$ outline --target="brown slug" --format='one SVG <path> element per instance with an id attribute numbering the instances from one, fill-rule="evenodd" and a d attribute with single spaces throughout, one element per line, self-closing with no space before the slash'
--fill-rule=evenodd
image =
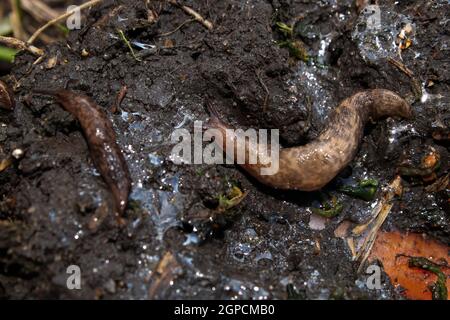
<path id="1" fill-rule="evenodd" d="M 217 113 L 209 103 L 208 107 L 211 115 L 206 127 L 218 130 L 224 138 L 219 147 L 226 152 L 228 143 L 234 151 L 233 156 L 236 162 L 237 149 L 245 150 L 245 162 L 240 166 L 264 185 L 280 189 L 289 189 L 307 191 L 312 191 L 320 189 L 333 179 L 341 170 L 347 166 L 357 153 L 359 144 L 362 139 L 364 126 L 369 119 L 375 120 L 384 116 L 395 116 L 409 118 L 413 115 L 410 105 L 403 99 L 393 92 L 383 89 L 374 89 L 359 92 L 342 101 L 330 116 L 327 124 L 319 136 L 314 140 L 303 146 L 281 149 L 279 153 L 279 162 L 278 171 L 271 175 L 261 175 L 261 168 L 271 167 L 270 145 L 266 145 L 264 150 L 257 143 L 252 144 L 244 139 L 238 139 L 235 133 L 227 135 L 227 129 L 232 129 L 219 119 Z M 268 160 L 262 163 L 258 160 L 255 164 L 249 164 L 247 160 L 253 155 L 261 156 L 261 150 L 269 151 Z"/>
<path id="2" fill-rule="evenodd" d="M 15 105 L 14 95 L 12 89 L 4 82 L 0 80 L 0 107 L 4 108 L 5 109 L 10 110 L 14 109 Z"/>
<path id="3" fill-rule="evenodd" d="M 127 164 L 119 146 L 117 145 L 115 132 L 110 121 L 102 109 L 89 97 L 66 90 L 33 90 L 37 93 L 54 96 L 64 109 L 70 113 L 79 121 L 90 151 L 91 156 L 93 161 L 112 193 L 117 211 L 122 215 L 127 205 L 128 198 L 131 187 L 131 179 Z"/>

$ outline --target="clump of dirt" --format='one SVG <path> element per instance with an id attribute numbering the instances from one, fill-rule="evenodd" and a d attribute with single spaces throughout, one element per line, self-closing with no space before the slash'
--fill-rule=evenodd
<path id="1" fill-rule="evenodd" d="M 14 112 L 0 111 L 0 160 L 19 147 L 25 154 L 0 174 L 0 296 L 7 298 L 225 298 L 286 299 L 288 285 L 293 284 L 302 298 L 401 298 L 383 274 L 382 290 L 369 290 L 365 285 L 366 275 L 358 275 L 348 247 L 333 231 L 344 218 L 359 223 L 368 220 L 372 203 L 335 193 L 339 183 L 370 177 L 384 185 L 394 177 L 399 159 L 422 144 L 432 145 L 440 154 L 441 164 L 435 172 L 437 178 L 448 172 L 448 143 L 431 138 L 436 127 L 448 129 L 448 23 L 448 1 L 380 2 L 382 12 L 386 12 L 386 33 L 402 29 L 403 15 L 415 23 L 414 45 L 402 52 L 403 63 L 414 72 L 414 78 L 409 77 L 384 57 L 367 58 L 359 45 L 358 13 L 352 1 L 297 1 L 279 0 L 237 1 L 182 1 L 213 22 L 215 28 L 208 30 L 180 9 L 164 1 L 108 1 L 90 11 L 82 29 L 70 32 L 68 40 L 48 46 L 46 59 L 36 65 L 34 56 L 22 52 L 6 81 L 15 87 L 17 105 Z M 323 230 L 311 229 L 311 207 L 322 198 L 319 193 L 281 192 L 260 185 L 232 165 L 175 165 L 171 158 L 171 133 L 178 128 L 192 130 L 194 120 L 206 120 L 205 99 L 214 100 L 223 119 L 237 127 L 278 128 L 284 146 L 301 144 L 317 136 L 329 113 L 342 99 L 359 90 L 378 87 L 395 91 L 413 103 L 415 120 L 384 120 L 368 127 L 358 155 L 348 168 L 324 190 L 337 196 L 344 205 L 341 215 L 325 221 Z M 66 88 L 90 95 L 109 114 L 130 169 L 133 185 L 124 225 L 119 225 L 110 207 L 112 200 L 107 187 L 94 167 L 77 121 L 50 98 L 31 94 L 37 88 Z M 430 182 L 410 177 L 405 179 L 405 197 L 397 201 L 383 228 L 424 232 L 448 244 L 448 189 L 428 193 L 425 188 Z M 276 22 L 292 25 L 296 39 L 302 42 L 310 60 L 298 61 L 279 45 L 282 38 Z M 216 209 L 220 197 L 226 196 L 234 187 L 249 193 L 241 203 L 220 215 Z M 66 270 L 70 264 L 81 267 L 82 290 L 68 290 Z M 110 112 L 116 97 L 124 84 L 129 88 L 118 113 Z M 136 58 L 119 34 L 119 29 L 130 42 Z M 55 67 L 46 63 L 53 58 L 58 59 Z M 385 48 L 391 58 L 399 59 Z"/>

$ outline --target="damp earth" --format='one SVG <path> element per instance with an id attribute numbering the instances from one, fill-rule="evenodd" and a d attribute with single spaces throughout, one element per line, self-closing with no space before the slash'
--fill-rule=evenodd
<path id="1" fill-rule="evenodd" d="M 372 178 L 385 187 L 400 171 L 403 181 L 403 196 L 396 200 L 381 230 L 422 233 L 448 246 L 450 242 L 448 187 L 436 189 L 428 187 L 448 174 L 449 86 L 449 1 L 379 1 L 381 27 L 371 28 L 353 1 L 238 0 L 208 1 L 183 1 L 213 23 L 211 31 L 178 8 L 162 1 L 108 0 L 88 12 L 81 29 L 71 31 L 67 39 L 47 46 L 45 58 L 35 64 L 36 57 L 24 51 L 17 56 L 12 70 L 1 78 L 13 87 L 17 103 L 13 112 L 0 108 L 0 160 L 21 149 L 22 153 L 0 175 L 0 298 L 212 299 L 287 299 L 290 287 L 300 299 L 404 299 L 401 288 L 393 286 L 383 271 L 380 290 L 366 288 L 367 273 L 359 272 L 347 243 L 334 232 L 343 221 L 356 225 L 367 222 L 382 189 L 369 202 L 338 191 L 341 185 Z M 352 163 L 321 192 L 278 191 L 262 186 L 234 165 L 176 165 L 171 155 L 173 130 L 181 128 L 192 130 L 195 120 L 205 121 L 209 116 L 204 106 L 206 98 L 213 101 L 224 120 L 237 127 L 279 129 L 282 146 L 292 146 L 308 142 L 318 136 L 330 112 L 343 99 L 362 89 L 383 88 L 395 91 L 411 103 L 415 115 L 412 120 L 386 119 L 367 125 L 359 151 Z M 76 119 L 48 97 L 33 94 L 32 90 L 66 88 L 87 94 L 103 108 L 112 122 L 131 174 L 132 184 L 128 207 L 123 217 L 114 216 L 111 195 L 90 158 L 88 147 Z M 330 219 L 313 213 L 325 194 L 342 203 L 342 211 Z M 67 290 L 67 269 L 72 264 L 81 268 L 81 290 Z M 302 59 L 285 46 L 287 34 L 279 29 L 280 23 L 291 27 L 291 38 L 301 44 Z M 409 25 L 412 44 L 400 52 L 396 40 L 404 25 Z M 439 162 L 431 171 L 420 166 L 430 152 L 438 154 Z M 220 207 L 234 189 L 243 193 L 238 204 Z M 123 85 L 128 89 L 116 113 L 112 108 Z M 414 74 L 409 76 L 391 61 L 399 61 Z M 118 29 L 127 37 L 134 54 L 121 37 Z"/>

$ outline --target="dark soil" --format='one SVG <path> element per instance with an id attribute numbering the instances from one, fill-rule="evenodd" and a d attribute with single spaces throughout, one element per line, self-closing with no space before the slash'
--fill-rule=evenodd
<path id="1" fill-rule="evenodd" d="M 25 53 L 20 54 L 11 73 L 3 79 L 15 87 L 17 105 L 13 113 L 0 108 L 0 160 L 17 148 L 25 151 L 25 156 L 0 174 L 0 298 L 118 298 L 287 299 L 286 285 L 293 283 L 303 298 L 389 299 L 402 297 L 384 276 L 382 290 L 368 290 L 345 242 L 333 235 L 337 225 L 345 219 L 358 223 L 366 221 L 371 211 L 370 203 L 336 193 L 336 184 L 343 179 L 376 178 L 383 186 L 394 178 L 399 160 L 432 147 L 440 153 L 441 164 L 436 174 L 439 178 L 448 172 L 449 142 L 434 140 L 431 134 L 438 128 L 449 128 L 449 5 L 447 1 L 401 1 L 396 6 L 380 0 L 384 12 L 389 12 L 387 23 L 401 30 L 393 17 L 406 16 L 415 24 L 415 37 L 412 47 L 402 53 L 404 64 L 413 71 L 421 86 L 425 82 L 428 99 L 418 96 L 408 77 L 385 59 L 366 59 L 354 34 L 358 13 L 352 1 L 317 1 L 261 0 L 183 1 L 215 23 L 212 31 L 193 21 L 167 36 L 160 36 L 174 30 L 191 17 L 169 3 L 153 1 L 147 8 L 143 1 L 110 0 L 90 11 L 82 29 L 70 32 L 68 40 L 51 45 L 44 60 L 34 66 L 35 57 Z M 388 119 L 368 126 L 356 160 L 326 189 L 344 203 L 343 213 L 327 222 L 325 230 L 315 231 L 309 227 L 310 209 L 320 198 L 320 193 L 280 192 L 260 185 L 236 167 L 228 165 L 175 165 L 170 158 L 170 137 L 175 127 L 193 128 L 193 120 L 206 120 L 205 98 L 212 99 L 227 122 L 240 127 L 279 128 L 282 144 L 290 146 L 306 142 L 319 134 L 329 112 L 345 97 L 365 88 L 385 88 L 396 92 L 413 102 L 415 118 L 411 120 Z M 123 226 L 111 211 L 111 197 L 107 187 L 93 165 L 78 122 L 50 98 L 31 94 L 37 88 L 62 88 L 66 86 L 91 96 L 109 115 L 131 171 L 133 188 Z M 437 193 L 426 192 L 421 179 L 404 178 L 405 196 L 397 200 L 383 228 L 426 233 L 446 244 L 450 243 L 448 189 Z M 287 50 L 276 45 L 282 36 L 274 26 L 279 21 L 289 23 L 299 21 L 300 37 L 311 55 L 317 55 L 324 44 L 321 67 L 293 59 Z M 222 214 L 214 211 L 217 197 L 227 193 L 233 185 L 249 193 L 242 203 Z M 81 266 L 82 290 L 68 290 L 66 268 L 72 264 Z M 142 61 L 134 59 L 125 43 L 118 37 L 117 29 L 121 29 L 131 41 L 155 45 L 155 49 L 135 50 Z M 173 254 L 171 277 L 158 276 L 158 263 L 168 252 Z M 111 108 L 123 84 L 129 88 L 118 114 L 111 113 Z M 159 16 L 155 22 L 147 21 L 150 9 Z M 57 57 L 57 65 L 49 69 L 47 60 Z"/>

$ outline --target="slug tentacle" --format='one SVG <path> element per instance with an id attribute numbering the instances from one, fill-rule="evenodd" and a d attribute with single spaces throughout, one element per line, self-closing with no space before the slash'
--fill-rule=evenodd
<path id="1" fill-rule="evenodd" d="M 318 138 L 303 146 L 281 149 L 279 155 L 279 169 L 274 175 L 261 175 L 261 168 L 270 167 L 271 163 L 263 165 L 258 162 L 254 164 L 245 163 L 241 165 L 246 171 L 262 183 L 275 188 L 311 191 L 320 189 L 333 179 L 339 172 L 349 164 L 356 154 L 363 134 L 364 126 L 369 119 L 375 120 L 385 116 L 395 116 L 408 118 L 412 116 L 411 107 L 406 101 L 393 92 L 381 88 L 359 92 L 341 102 L 330 116 L 327 124 Z M 240 141 L 234 136 L 226 135 L 226 130 L 228 126 L 218 120 L 217 116 L 213 115 L 210 121 L 209 125 L 221 131 L 224 138 L 221 148 L 226 151 L 229 144 L 233 144 L 236 152 L 239 143 L 245 143 L 246 158 L 262 149 L 251 145 L 245 141 Z M 269 145 L 263 150 L 271 150 Z"/>
<path id="2" fill-rule="evenodd" d="M 34 90 L 34 92 L 54 96 L 64 109 L 73 115 L 79 122 L 83 132 L 89 148 L 92 160 L 110 189 L 112 193 L 117 211 L 122 214 L 127 206 L 128 198 L 131 187 L 131 180 L 128 168 L 124 157 L 116 141 L 115 133 L 111 123 L 102 109 L 90 98 L 84 95 L 77 94 L 68 90 Z"/>

